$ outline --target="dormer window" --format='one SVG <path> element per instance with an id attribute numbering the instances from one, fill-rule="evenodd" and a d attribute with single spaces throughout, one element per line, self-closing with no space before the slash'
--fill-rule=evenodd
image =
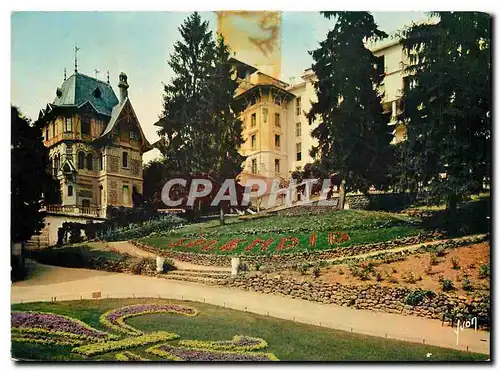
<path id="1" fill-rule="evenodd" d="M 82 117 L 81 120 L 81 134 L 84 134 L 89 135 L 90 133 L 90 118 L 88 117 Z"/>
<path id="2" fill-rule="evenodd" d="M 93 92 L 93 96 L 97 98 L 101 98 L 101 90 L 97 87 Z"/>
<path id="3" fill-rule="evenodd" d="M 66 117 L 65 120 L 65 132 L 71 132 L 73 131 L 72 118 L 70 117 Z"/>

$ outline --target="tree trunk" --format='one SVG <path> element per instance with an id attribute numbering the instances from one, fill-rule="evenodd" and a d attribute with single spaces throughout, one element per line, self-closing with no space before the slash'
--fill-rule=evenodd
<path id="1" fill-rule="evenodd" d="M 225 223 L 225 217 L 223 208 L 221 205 L 220 210 L 219 216 L 220 224 L 220 225 L 224 225 Z"/>
<path id="2" fill-rule="evenodd" d="M 339 189 L 339 208 L 342 210 L 344 210 L 345 204 L 345 196 L 346 192 L 345 185 L 346 181 L 344 180 L 346 179 L 342 180 Z"/>

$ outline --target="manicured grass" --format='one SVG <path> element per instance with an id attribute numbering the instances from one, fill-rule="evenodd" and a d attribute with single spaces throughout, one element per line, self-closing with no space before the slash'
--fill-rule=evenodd
<path id="1" fill-rule="evenodd" d="M 99 316 L 107 310 L 137 303 L 174 303 L 187 305 L 198 309 L 200 313 L 197 317 L 187 317 L 170 314 L 145 315 L 128 319 L 127 323 L 145 332 L 164 331 L 180 334 L 180 340 L 229 340 L 235 335 L 244 335 L 263 338 L 269 345 L 265 351 L 274 353 L 281 361 L 441 361 L 463 361 L 486 360 L 489 356 L 425 345 L 354 334 L 243 312 L 200 303 L 157 299 L 108 299 L 94 301 L 88 300 L 53 303 L 49 302 L 13 305 L 12 309 L 42 311 L 68 315 L 81 320 L 98 329 L 109 331 L 100 324 Z M 85 358 L 71 353 L 71 347 L 52 346 L 21 343 L 13 343 L 12 348 L 13 357 L 23 359 L 50 360 L 81 360 Z M 145 358 L 159 360 L 159 358 L 145 353 L 146 346 L 129 349 Z M 111 352 L 106 354 L 89 358 L 93 360 L 114 360 L 117 352 Z M 167 342 L 172 345 L 176 345 L 178 340 Z M 433 353 L 431 358 L 426 357 L 426 353 Z"/>
<path id="2" fill-rule="evenodd" d="M 258 247 L 246 253 L 252 254 L 273 253 L 287 253 L 313 249 L 320 250 L 346 247 L 357 244 L 364 244 L 380 242 L 417 234 L 422 231 L 418 220 L 405 215 L 380 212 L 353 210 L 342 210 L 323 215 L 313 216 L 304 215 L 284 217 L 280 216 L 270 216 L 246 220 L 229 218 L 226 225 L 220 226 L 218 220 L 188 225 L 165 236 L 157 236 L 144 238 L 139 240 L 156 247 L 181 251 L 200 252 L 200 246 L 186 246 L 187 242 L 206 238 L 208 240 L 218 240 L 209 253 L 226 254 L 236 254 L 245 252 L 250 243 L 257 238 L 264 240 L 273 239 L 272 243 L 264 252 Z M 337 244 L 329 245 L 328 232 L 341 232 L 349 235 L 350 240 Z M 296 237 L 300 243 L 293 248 L 277 251 L 280 240 L 285 237 Z M 218 248 L 232 239 L 243 239 L 233 251 L 223 251 Z M 168 246 L 173 242 L 177 241 L 181 238 L 190 238 L 186 243 L 174 247 Z M 315 247 L 309 245 L 310 237 L 312 232 L 316 233 L 317 241 Z"/>

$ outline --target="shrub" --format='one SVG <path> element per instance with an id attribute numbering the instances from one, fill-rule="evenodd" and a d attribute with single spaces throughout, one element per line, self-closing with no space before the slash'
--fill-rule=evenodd
<path id="1" fill-rule="evenodd" d="M 473 289 L 471 281 L 466 277 L 462 280 L 462 288 L 466 291 L 472 291 Z"/>
<path id="2" fill-rule="evenodd" d="M 451 260 L 452 264 L 452 268 L 457 270 L 460 269 L 459 259 L 456 257 L 452 257 Z"/>
<path id="3" fill-rule="evenodd" d="M 136 274 L 140 275 L 141 273 L 145 273 L 151 262 L 150 259 L 142 258 L 138 260 L 131 264 L 130 268 L 133 273 Z"/>
<path id="4" fill-rule="evenodd" d="M 446 254 L 446 250 L 444 246 L 438 246 L 436 249 L 436 255 L 439 257 L 444 257 Z"/>
<path id="5" fill-rule="evenodd" d="M 416 283 L 417 279 L 413 271 L 407 271 L 403 279 L 408 283 L 412 284 Z"/>
<path id="6" fill-rule="evenodd" d="M 490 271 L 489 266 L 485 264 L 484 264 L 479 267 L 479 278 L 483 279 L 489 277 Z"/>
<path id="7" fill-rule="evenodd" d="M 314 267 L 312 272 L 313 272 L 314 277 L 317 277 L 315 278 L 319 277 L 320 273 L 320 267 L 318 266 L 316 266 Z"/>
<path id="8" fill-rule="evenodd" d="M 344 271 L 340 268 L 339 267 L 338 274 L 343 275 L 344 275 Z"/>
<path id="9" fill-rule="evenodd" d="M 255 270 L 258 271 L 259 271 L 262 266 L 262 263 L 260 262 L 256 262 L 255 265 Z"/>
<path id="10" fill-rule="evenodd" d="M 437 265 L 439 262 L 436 254 L 435 253 L 431 253 L 430 256 L 430 265 Z"/>
<path id="11" fill-rule="evenodd" d="M 454 290 L 454 286 L 452 281 L 448 279 L 443 279 L 441 282 L 441 287 L 443 292 Z"/>
<path id="12" fill-rule="evenodd" d="M 404 300 L 405 304 L 415 306 L 422 302 L 426 296 L 431 296 L 432 294 L 433 293 L 428 290 L 424 290 L 419 289 L 412 291 L 408 293 Z"/>
<path id="13" fill-rule="evenodd" d="M 392 273 L 397 273 L 397 271 L 393 266 L 392 269 Z"/>
<path id="14" fill-rule="evenodd" d="M 299 271 L 302 275 L 305 275 L 307 272 L 309 268 L 309 264 L 308 263 L 304 263 L 302 264 L 298 267 Z"/>
<path id="15" fill-rule="evenodd" d="M 177 268 L 175 265 L 175 264 L 172 259 L 167 258 L 164 263 L 163 266 L 163 272 L 165 273 L 169 271 L 176 270 Z"/>
<path id="16" fill-rule="evenodd" d="M 383 280 L 382 275 L 381 276 L 380 272 L 375 272 L 375 277 L 377 282 L 379 282 Z"/>

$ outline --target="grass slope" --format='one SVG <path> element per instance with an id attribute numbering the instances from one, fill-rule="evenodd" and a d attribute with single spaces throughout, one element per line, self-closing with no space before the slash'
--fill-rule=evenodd
<path id="1" fill-rule="evenodd" d="M 304 215 L 283 217 L 278 215 L 248 219 L 229 219 L 226 225 L 220 226 L 218 220 L 210 221 L 188 225 L 165 236 L 152 236 L 140 240 L 158 248 L 173 249 L 168 245 L 182 238 L 198 239 L 205 238 L 209 240 L 214 239 L 218 242 L 210 252 L 220 254 L 231 254 L 244 252 L 250 243 L 257 238 L 265 240 L 272 238 L 273 242 L 267 250 L 268 254 L 275 252 L 281 238 L 286 237 L 295 237 L 299 239 L 299 244 L 292 249 L 282 250 L 278 253 L 286 253 L 309 249 L 309 239 L 313 231 L 317 234 L 317 242 L 314 248 L 321 250 L 336 247 L 346 247 L 357 244 L 374 243 L 417 234 L 422 231 L 418 220 L 405 215 L 381 212 L 354 210 L 342 210 L 323 215 L 312 216 Z M 349 234 L 350 240 L 333 246 L 328 243 L 328 232 L 341 232 Z M 218 248 L 230 240 L 236 238 L 245 239 L 232 251 L 222 251 Z M 201 247 L 176 246 L 173 250 L 199 252 Z M 248 253 L 255 254 L 262 253 L 258 247 Z"/>
<path id="2" fill-rule="evenodd" d="M 234 335 L 241 334 L 265 339 L 269 345 L 265 352 L 273 352 L 281 361 L 451 361 L 487 360 L 488 356 L 431 346 L 349 333 L 315 326 L 307 325 L 260 315 L 222 308 L 206 304 L 190 302 L 181 302 L 196 308 L 201 312 L 198 316 L 190 318 L 168 314 L 146 315 L 132 318 L 126 321 L 131 325 L 147 332 L 160 331 L 174 332 L 180 335 L 180 340 L 194 339 L 201 340 L 230 340 Z M 12 309 L 46 311 L 68 315 L 81 320 L 99 329 L 106 330 L 99 322 L 99 315 L 110 309 L 138 303 L 182 303 L 177 301 L 158 299 L 108 299 L 95 301 L 88 300 L 51 303 L 49 302 L 12 305 Z M 21 343 L 12 343 L 12 353 L 14 358 L 42 360 L 81 360 L 85 358 L 71 353 L 71 347 L 49 346 Z M 90 358 L 92 360 L 115 360 L 117 351 Z M 147 358 L 160 360 L 143 352 L 146 346 L 130 349 L 135 353 Z M 433 353 L 431 358 L 426 357 L 426 353 Z M 174 345 L 179 341 L 172 341 L 168 343 Z"/>

